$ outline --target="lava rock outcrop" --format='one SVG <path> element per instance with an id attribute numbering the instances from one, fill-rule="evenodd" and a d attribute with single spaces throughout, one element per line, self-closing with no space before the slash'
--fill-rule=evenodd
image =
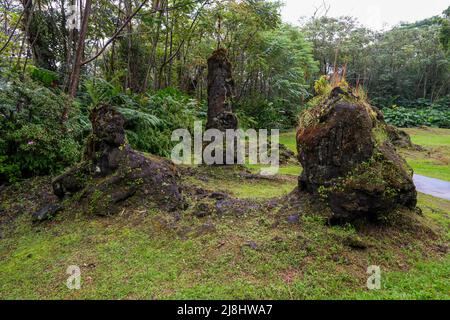
<path id="1" fill-rule="evenodd" d="M 299 158 L 304 170 L 299 179 L 300 190 L 312 193 L 327 201 L 333 213 L 331 220 L 337 223 L 349 222 L 362 219 L 373 220 L 379 220 L 380 216 L 387 216 L 399 206 L 414 209 L 417 203 L 417 194 L 413 181 L 413 171 L 408 165 L 396 152 L 389 135 L 389 128 L 383 119 L 381 113 L 366 102 L 341 88 L 336 87 L 324 101 L 301 115 L 297 137 L 297 142 Z"/>

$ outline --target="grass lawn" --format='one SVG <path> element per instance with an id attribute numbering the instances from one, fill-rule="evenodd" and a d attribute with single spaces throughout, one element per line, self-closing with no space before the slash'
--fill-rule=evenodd
<path id="1" fill-rule="evenodd" d="M 422 129 L 405 129 L 411 136 L 413 143 L 417 144 L 425 148 L 427 150 L 421 152 L 406 150 L 402 150 L 401 153 L 417 174 L 448 181 L 450 181 L 450 129 L 445 129 L 426 128 Z"/>
<path id="2" fill-rule="evenodd" d="M 293 222 L 282 202 L 272 209 L 268 208 L 270 199 L 288 194 L 296 187 L 299 167 L 292 165 L 282 168 L 279 176 L 272 179 L 245 179 L 237 176 L 237 172 L 223 168 L 207 168 L 200 175 L 185 177 L 185 182 L 214 191 L 224 191 L 255 205 L 255 209 L 240 215 L 216 215 L 200 219 L 193 216 L 191 212 L 169 213 L 138 205 L 126 207 L 122 214 L 106 218 L 91 216 L 86 213 L 65 211 L 53 221 L 36 225 L 32 224 L 29 211 L 34 208 L 29 196 L 49 183 L 39 180 L 10 189 L 0 197 L 4 209 L 15 207 L 23 210 L 9 228 L 0 228 L 0 299 L 449 299 L 450 254 L 446 253 L 450 237 L 450 202 L 419 194 L 419 205 L 424 215 L 410 216 L 401 229 L 386 227 L 368 229 L 349 226 L 328 227 L 322 217 L 312 214 L 299 215 Z M 369 265 L 381 266 L 382 273 L 382 290 L 370 292 L 366 286 L 368 276 L 366 272 Z M 71 264 L 81 267 L 82 290 L 72 291 L 66 287 L 67 269 Z M 282 142 L 291 148 L 295 145 L 294 133 L 287 133 L 282 136 Z M 433 148 L 445 148 L 445 134 L 433 141 Z M 351 243 L 363 243 L 366 249 L 358 249 Z M 306 203 L 302 210 L 309 213 L 310 208 Z M 418 130 L 418 134 L 425 135 L 426 131 Z"/>
<path id="3" fill-rule="evenodd" d="M 450 272 L 450 255 L 435 256 L 426 251 L 429 245 L 438 245 L 438 240 L 432 244 L 411 239 L 410 235 L 390 234 L 384 237 L 372 233 L 360 234 L 352 227 L 327 227 L 319 217 L 301 217 L 297 225 L 283 224 L 283 228 L 273 228 L 277 215 L 262 216 L 256 213 L 245 217 L 213 217 L 205 221 L 188 219 L 182 222 L 184 228 L 191 231 L 183 239 L 170 226 L 174 219 L 166 213 L 141 208 L 123 215 L 105 219 L 80 217 L 69 219 L 63 216 L 48 224 L 33 226 L 28 215 L 23 215 L 16 221 L 14 231 L 0 242 L 0 299 L 252 299 L 448 299 L 448 276 Z M 448 225 L 449 202 L 421 196 L 420 203 L 426 216 L 441 226 Z M 366 267 L 372 264 L 381 265 L 383 272 L 382 291 L 370 291 L 366 289 Z M 66 268 L 70 265 L 79 265 L 82 272 L 82 290 L 72 292 L 66 288 Z M 226 187 L 245 198 L 265 198 L 281 185 L 274 181 L 266 194 L 257 195 L 245 185 L 225 183 Z M 362 251 L 349 248 L 343 240 L 354 237 L 370 244 L 370 249 Z M 200 232 L 205 223 L 215 225 L 212 231 Z M 288 180 L 284 186 L 287 190 L 293 186 Z M 256 250 L 246 243 L 255 243 Z M 405 243 L 404 248 L 396 243 Z M 447 211 L 447 218 L 442 216 Z"/>
<path id="4" fill-rule="evenodd" d="M 444 146 L 449 147 L 450 145 L 450 129 L 426 128 L 416 128 L 414 129 L 402 129 L 405 131 L 411 136 L 413 143 L 423 146 L 428 147 L 440 147 Z"/>
<path id="5" fill-rule="evenodd" d="M 295 152 L 297 152 L 296 137 L 296 132 L 294 131 L 288 131 L 290 132 L 285 132 L 280 134 L 280 144 L 282 144 L 284 145 L 291 150 Z"/>

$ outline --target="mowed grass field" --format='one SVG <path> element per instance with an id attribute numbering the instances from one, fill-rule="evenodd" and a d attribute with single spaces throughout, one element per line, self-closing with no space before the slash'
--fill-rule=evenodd
<path id="1" fill-rule="evenodd" d="M 450 181 L 450 129 L 423 128 L 421 129 L 405 129 L 411 136 L 412 142 L 425 148 L 425 150 L 420 152 L 416 151 L 402 150 L 401 153 L 417 174 L 448 181 Z"/>
<path id="2" fill-rule="evenodd" d="M 0 299 L 442 299 L 449 300 L 450 284 L 450 256 L 447 252 L 450 238 L 450 202 L 423 195 L 419 195 L 419 206 L 423 212 L 422 216 L 413 217 L 404 228 L 388 228 L 358 229 L 351 226 L 329 227 L 324 220 L 305 206 L 300 216 L 286 218 L 281 207 L 261 213 L 257 209 L 243 215 L 227 215 L 196 218 L 189 211 L 178 215 L 136 205 L 127 207 L 120 215 L 106 218 L 95 217 L 82 212 L 63 212 L 52 221 L 36 225 L 31 222 L 30 212 L 37 209 L 30 195 L 38 192 L 49 183 L 50 178 L 39 178 L 5 190 L 0 196 L 2 209 L 23 208 L 14 221 L 0 228 Z M 203 177 L 186 177 L 187 182 L 214 191 L 226 192 L 237 198 L 265 204 L 268 200 L 288 194 L 296 187 L 300 165 L 290 165 L 282 168 L 279 177 L 271 180 L 243 179 L 223 168 L 214 168 Z M 445 156 L 450 148 L 450 130 L 419 129 L 410 131 L 415 142 L 426 146 L 431 154 L 436 151 Z M 428 159 L 425 153 L 406 153 L 408 160 L 416 170 L 425 167 L 434 177 L 448 180 L 443 159 Z M 380 266 L 382 271 L 382 290 L 367 290 L 367 268 L 371 265 Z M 71 264 L 81 268 L 81 290 L 69 290 L 65 284 L 69 276 L 65 271 Z M 295 133 L 289 132 L 282 135 L 281 142 L 295 151 Z M 364 249 L 358 248 L 355 243 L 364 243 Z"/>

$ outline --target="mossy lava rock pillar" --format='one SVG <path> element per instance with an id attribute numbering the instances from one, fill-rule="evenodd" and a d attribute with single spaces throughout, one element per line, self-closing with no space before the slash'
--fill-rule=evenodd
<path id="1" fill-rule="evenodd" d="M 328 202 L 333 213 L 332 222 L 341 223 L 362 219 L 369 220 L 379 220 L 380 216 L 387 216 L 400 206 L 414 209 L 417 203 L 417 194 L 413 181 L 413 171 L 408 165 L 397 153 L 389 138 L 387 126 L 380 113 L 366 102 L 338 87 L 331 92 L 330 96 L 317 106 L 301 114 L 297 138 L 297 142 L 299 158 L 304 170 L 299 179 L 299 185 L 300 189 L 314 194 Z"/>
<path id="2" fill-rule="evenodd" d="M 162 210 L 171 211 L 185 210 L 187 206 L 177 170 L 172 162 L 166 159 L 145 155 L 132 149 L 126 141 L 124 126 L 125 121 L 123 117 L 114 107 L 107 105 L 99 105 L 91 111 L 92 133 L 88 139 L 83 161 L 55 179 L 52 184 L 55 195 L 62 199 L 78 194 L 80 205 L 85 206 L 85 211 L 98 215 L 111 215 L 121 212 L 129 202 L 143 206 L 155 206 Z"/>
<path id="3" fill-rule="evenodd" d="M 119 160 L 123 150 L 127 147 L 126 143 L 124 125 L 125 121 L 122 115 L 113 108 L 109 106 L 103 105 L 92 110 L 90 114 L 90 120 L 92 124 L 92 132 L 87 141 L 85 155 L 84 154 L 86 160 L 92 163 L 95 174 L 99 176 L 107 176 L 116 170 L 119 165 Z"/>
<path id="4" fill-rule="evenodd" d="M 237 129 L 238 125 L 237 117 L 233 114 L 232 105 L 232 101 L 234 89 L 234 84 L 232 76 L 232 66 L 227 57 L 227 51 L 222 48 L 217 50 L 216 50 L 208 60 L 208 119 L 206 127 L 208 129 L 217 129 L 221 131 L 225 131 L 228 129 Z"/>

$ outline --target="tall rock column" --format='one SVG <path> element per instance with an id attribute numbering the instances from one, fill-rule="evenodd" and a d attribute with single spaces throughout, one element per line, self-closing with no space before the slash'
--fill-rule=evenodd
<path id="1" fill-rule="evenodd" d="M 223 131 L 230 129 L 237 129 L 238 125 L 237 117 L 233 114 L 232 105 L 232 101 L 234 89 L 234 84 L 232 76 L 232 67 L 227 57 L 227 51 L 222 48 L 217 50 L 216 50 L 208 60 L 208 119 L 206 127 L 208 129 L 217 129 Z"/>

